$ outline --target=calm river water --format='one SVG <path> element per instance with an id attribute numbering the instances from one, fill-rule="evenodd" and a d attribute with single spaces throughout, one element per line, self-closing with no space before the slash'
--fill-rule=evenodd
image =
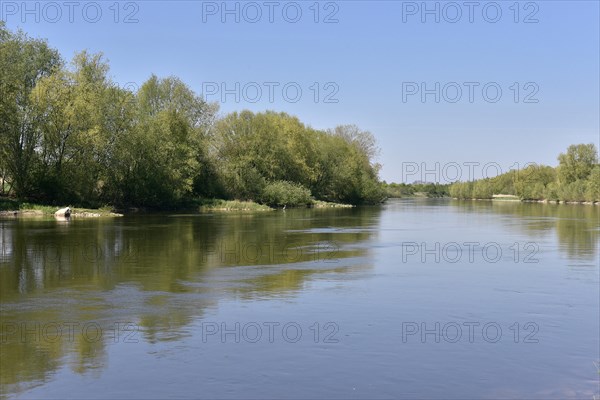
<path id="1" fill-rule="evenodd" d="M 130 216 L 116 219 L 74 219 L 67 223 L 48 219 L 0 219 L 0 395 L 10 398 L 385 398 L 589 398 L 599 395 L 599 309 L 600 207 L 592 206 L 412 199 L 390 201 L 385 206 L 350 209 L 289 210 L 265 213 Z"/>

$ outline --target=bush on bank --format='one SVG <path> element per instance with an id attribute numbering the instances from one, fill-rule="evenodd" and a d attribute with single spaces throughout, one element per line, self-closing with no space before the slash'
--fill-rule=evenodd
<path id="1" fill-rule="evenodd" d="M 266 185 L 261 196 L 261 202 L 270 206 L 281 207 L 285 206 L 294 207 L 309 205 L 312 201 L 311 191 L 299 184 L 285 181 L 276 181 Z"/>

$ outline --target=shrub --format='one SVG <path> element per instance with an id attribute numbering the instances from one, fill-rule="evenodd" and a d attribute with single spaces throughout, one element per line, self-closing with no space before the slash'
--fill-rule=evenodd
<path id="1" fill-rule="evenodd" d="M 276 181 L 267 184 L 263 190 L 261 197 L 261 202 L 268 205 L 281 207 L 286 205 L 291 207 L 311 204 L 312 199 L 310 190 L 299 184 L 286 181 Z"/>
<path id="2" fill-rule="evenodd" d="M 567 201 L 583 201 L 587 187 L 586 182 L 582 180 L 578 180 L 567 184 L 563 184 L 559 185 L 558 193 L 560 200 Z"/>
<path id="3" fill-rule="evenodd" d="M 200 201 L 199 211 L 202 212 L 227 211 L 269 211 L 273 210 L 273 209 L 265 205 L 258 204 L 254 202 L 248 201 L 231 200 L 209 199 L 205 199 Z"/>

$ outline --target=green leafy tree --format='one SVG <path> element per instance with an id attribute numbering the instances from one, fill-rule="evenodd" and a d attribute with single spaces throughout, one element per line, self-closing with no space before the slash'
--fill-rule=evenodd
<path id="1" fill-rule="evenodd" d="M 538 165 L 531 165 L 520 171 L 516 171 L 513 175 L 514 179 L 514 193 L 522 199 L 535 200 L 540 200 L 545 198 L 546 187 L 551 183 L 556 181 L 556 172 L 554 168 L 548 166 Z"/>
<path id="2" fill-rule="evenodd" d="M 313 186 L 313 193 L 317 198 L 330 201 L 354 204 L 373 203 L 380 203 L 385 197 L 385 193 L 380 184 L 378 178 L 379 165 L 373 163 L 361 141 L 356 141 L 354 137 L 330 131 L 322 135 L 319 140 L 317 170 L 317 180 Z"/>
<path id="3" fill-rule="evenodd" d="M 94 203 L 101 196 L 102 179 L 111 145 L 115 140 L 114 135 L 120 132 L 114 122 L 122 113 L 120 108 L 115 107 L 114 98 L 110 94 L 112 84 L 107 77 L 109 68 L 101 54 L 90 54 L 83 51 L 74 57 L 71 69 L 61 69 L 49 76 L 42 79 L 32 93 L 32 99 L 40 124 L 42 139 L 38 152 L 41 160 L 41 167 L 36 176 L 36 180 L 42 196 L 52 201 L 63 202 L 68 201 Z"/>
<path id="4" fill-rule="evenodd" d="M 493 196 L 493 187 L 489 179 L 484 179 L 475 182 L 472 189 L 471 197 L 478 199 L 491 199 Z"/>
<path id="5" fill-rule="evenodd" d="M 544 193 L 544 197 L 546 200 L 553 201 L 558 201 L 560 200 L 559 191 L 559 186 L 558 182 L 552 182 L 546 186 Z"/>
<path id="6" fill-rule="evenodd" d="M 194 94 L 192 90 L 177 78 L 171 77 L 163 79 L 152 76 L 142 86 L 137 94 L 137 109 L 135 117 L 135 123 L 130 136 L 123 140 L 117 158 L 118 172 L 114 174 L 117 178 L 115 184 L 119 189 L 122 203 L 156 207 L 164 207 L 176 204 L 193 194 L 195 181 L 202 168 L 200 163 L 204 158 L 204 139 L 208 126 L 212 123 L 216 109 Z"/>
<path id="7" fill-rule="evenodd" d="M 34 110 L 31 93 L 41 79 L 50 75 L 61 65 L 61 60 L 57 51 L 50 48 L 45 41 L 28 37 L 23 32 L 11 33 L 2 25 L 0 29 L 0 89 L 3 93 L 0 97 L 0 157 L 4 178 L 9 181 L 9 185 L 18 197 L 23 198 L 33 193 L 35 188 L 33 181 L 34 172 L 37 166 L 38 156 L 36 152 L 41 140 L 40 121 Z"/>
<path id="8" fill-rule="evenodd" d="M 568 184 L 581 179 L 584 180 L 589 176 L 593 169 L 598 163 L 598 153 L 595 144 L 579 144 L 569 146 L 566 153 L 562 153 L 558 156 L 559 164 L 558 174 L 561 184 Z"/>
<path id="9" fill-rule="evenodd" d="M 600 201 L 600 165 L 596 165 L 590 174 L 589 178 L 587 182 L 586 199 L 588 201 Z"/>
<path id="10" fill-rule="evenodd" d="M 319 199 L 359 204 L 380 202 L 386 196 L 378 178 L 379 166 L 375 161 L 378 151 L 373 135 L 352 125 L 343 125 L 329 131 L 319 131 L 307 126 L 294 116 L 270 111 L 256 114 L 245 110 L 217 119 L 218 106 L 207 103 L 176 77 L 159 78 L 152 75 L 136 93 L 121 89 L 109 78 L 109 65 L 102 55 L 83 52 L 76 54 L 70 66 L 65 66 L 56 51 L 49 48 L 45 42 L 30 38 L 20 32 L 13 34 L 0 22 L 0 84 L 3 95 L 0 100 L 0 195 L 11 191 L 19 197 L 52 203 L 132 205 L 154 207 L 170 207 L 198 196 L 209 196 L 259 200 L 275 204 L 303 204 L 312 193 Z"/>
<path id="11" fill-rule="evenodd" d="M 469 182 L 455 182 L 450 186 L 449 191 L 451 197 L 458 199 L 468 199 L 472 198 L 471 183 Z"/>
<path id="12" fill-rule="evenodd" d="M 583 180 L 578 180 L 565 184 L 561 184 L 558 188 L 558 195 L 561 201 L 576 202 L 581 201 L 585 199 L 586 195 L 587 186 L 587 182 Z"/>

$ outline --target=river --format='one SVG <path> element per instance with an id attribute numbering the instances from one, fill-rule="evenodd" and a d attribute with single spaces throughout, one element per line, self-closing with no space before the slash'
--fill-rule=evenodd
<path id="1" fill-rule="evenodd" d="M 62 221 L 43 218 L 0 218 L 0 387 L 3 398 L 418 398 L 590 398 L 598 396 L 599 316 L 600 207 L 594 206 L 424 199 L 399 199 L 381 206 L 350 209 L 302 209 L 257 213 L 168 214 Z"/>

